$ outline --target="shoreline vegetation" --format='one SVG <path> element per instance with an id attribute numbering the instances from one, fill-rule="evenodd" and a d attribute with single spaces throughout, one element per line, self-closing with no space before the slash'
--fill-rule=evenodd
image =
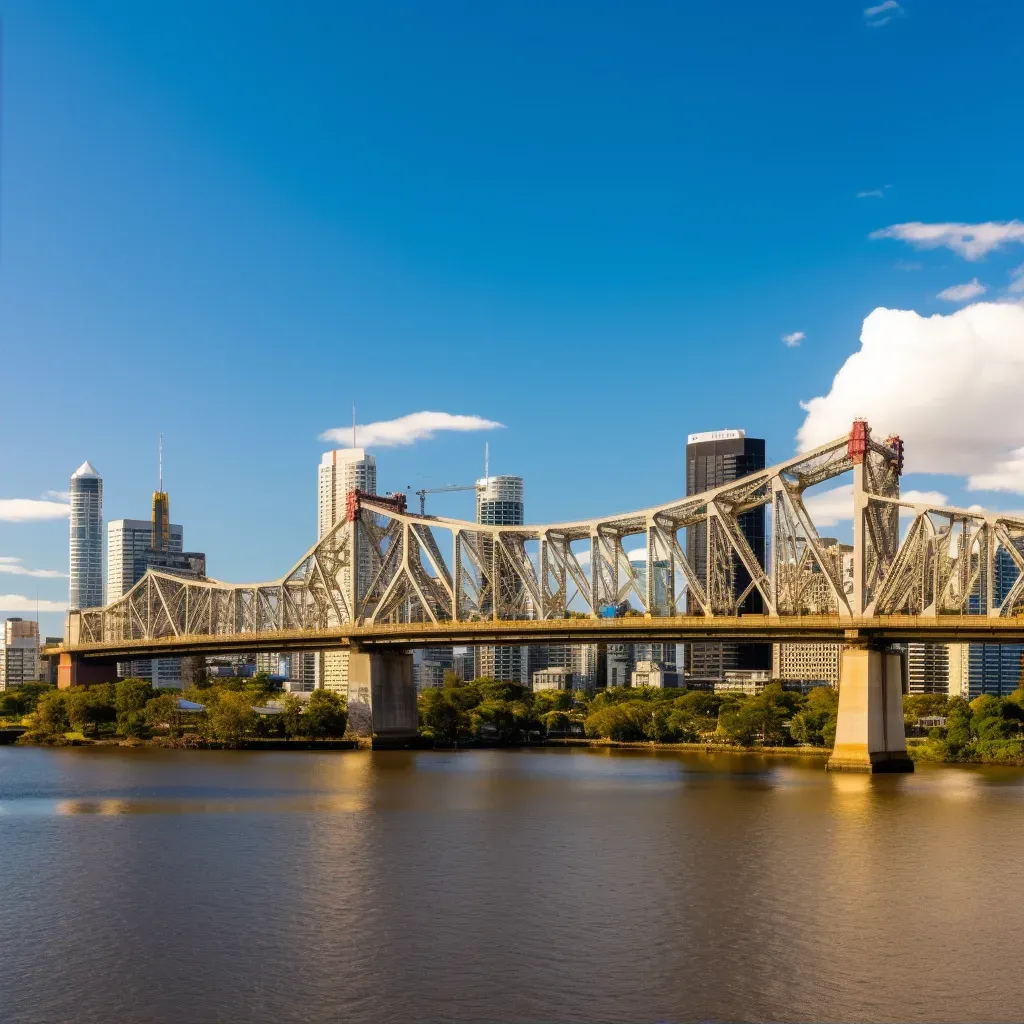
<path id="1" fill-rule="evenodd" d="M 773 681 L 758 695 L 651 688 L 611 688 L 595 693 L 532 690 L 514 683 L 485 678 L 465 682 L 449 672 L 442 686 L 419 693 L 419 746 L 451 750 L 470 747 L 599 746 L 650 751 L 694 751 L 813 757 L 827 757 L 835 739 L 838 692 L 823 685 L 802 696 Z M 352 733 L 344 697 L 322 690 L 300 696 L 276 690 L 264 674 L 253 677 L 204 681 L 185 690 L 159 690 L 140 678 L 65 690 L 37 683 L 0 693 L 0 741 L 26 745 L 159 747 L 177 749 L 353 749 L 369 746 L 369 738 Z M 973 700 L 934 694 L 904 696 L 909 756 L 924 763 L 1024 765 L 1024 689 L 1004 698 L 984 695 Z"/>

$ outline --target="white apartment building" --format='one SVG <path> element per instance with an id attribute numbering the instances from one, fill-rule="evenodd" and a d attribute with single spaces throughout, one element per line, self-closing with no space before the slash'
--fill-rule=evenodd
<path id="1" fill-rule="evenodd" d="M 39 639 L 38 622 L 12 617 L 5 621 L 0 652 L 0 690 L 14 689 L 27 682 L 39 681 Z"/>
<path id="2" fill-rule="evenodd" d="M 318 469 L 318 539 L 322 538 L 335 525 L 346 517 L 348 496 L 354 489 L 377 494 L 377 472 L 375 458 L 360 447 L 324 452 Z M 344 651 L 329 651 L 320 653 L 317 660 L 318 684 L 321 688 L 348 695 L 348 653 Z M 358 556 L 359 578 L 364 581 L 368 579 L 372 564 L 368 546 L 361 541 Z M 351 579 L 345 569 L 342 584 L 350 585 Z"/>
<path id="3" fill-rule="evenodd" d="M 838 688 L 840 673 L 841 644 L 820 644 L 776 643 L 773 647 L 773 664 L 772 677 L 779 680 L 813 682 Z"/>

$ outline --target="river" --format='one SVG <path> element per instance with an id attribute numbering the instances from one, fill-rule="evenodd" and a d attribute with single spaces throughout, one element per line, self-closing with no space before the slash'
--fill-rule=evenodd
<path id="1" fill-rule="evenodd" d="M 1016 1020 L 1024 1003 L 1018 958 L 1024 946 L 1024 911 L 1015 886 L 1024 837 L 1024 771 L 926 766 L 911 777 L 828 776 L 819 764 L 741 756 L 594 750 L 435 752 L 216 752 L 2 747 L 0 753 L 0 1019 L 6 1022 L 332 1022 L 337 1021 Z"/>

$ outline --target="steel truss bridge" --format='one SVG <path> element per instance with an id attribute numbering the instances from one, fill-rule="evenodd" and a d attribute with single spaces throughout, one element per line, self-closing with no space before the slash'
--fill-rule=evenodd
<path id="1" fill-rule="evenodd" d="M 277 581 L 236 585 L 151 570 L 127 593 L 106 607 L 69 612 L 69 640 L 55 652 L 89 658 L 342 647 L 406 649 L 447 643 L 626 642 L 646 639 L 835 642 L 925 639 L 1011 641 L 1024 637 L 1024 519 L 972 509 L 933 506 L 900 500 L 903 443 L 896 437 L 875 441 L 866 422 L 856 421 L 849 435 L 716 489 L 643 510 L 581 521 L 531 526 L 493 526 L 408 512 L 403 497 L 351 493 L 345 517 Z M 852 473 L 853 550 L 823 542 L 805 502 L 807 490 Z M 741 516 L 764 507 L 771 554 L 763 566 L 744 535 Z M 611 619 L 602 613 L 631 600 L 640 613 Z M 739 614 L 753 594 L 764 614 Z M 698 557 L 688 558 L 686 537 L 700 538 Z M 625 545 L 640 540 L 645 548 L 643 564 Z"/>

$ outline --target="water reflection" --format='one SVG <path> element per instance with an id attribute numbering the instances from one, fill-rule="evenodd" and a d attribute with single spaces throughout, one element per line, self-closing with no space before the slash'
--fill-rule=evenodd
<path id="1" fill-rule="evenodd" d="M 1016 1020 L 1024 986 L 1011 971 L 996 986 L 976 983 L 1024 939 L 1024 914 L 996 881 L 1024 841 L 1024 774 L 1002 770 L 926 768 L 906 778 L 827 774 L 816 761 L 603 751 L 312 753 L 0 750 L 0 847 L 4 852 L 4 914 L 0 916 L 0 1003 L 5 1021 L 254 1021 L 770 1019 L 775 1020 Z M 45 936 L 44 953 L 25 936 Z"/>

